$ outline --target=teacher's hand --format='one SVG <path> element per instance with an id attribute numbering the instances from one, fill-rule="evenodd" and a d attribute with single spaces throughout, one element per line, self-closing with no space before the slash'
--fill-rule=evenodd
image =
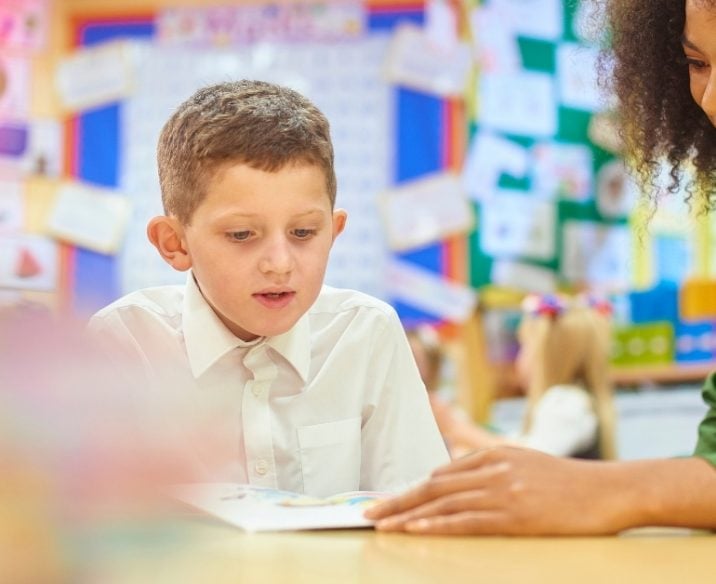
<path id="1" fill-rule="evenodd" d="M 614 464 L 554 457 L 540 452 L 524 448 L 500 446 L 476 452 L 436 470 L 428 481 L 400 495 L 377 504 L 365 512 L 366 517 L 376 520 L 376 529 L 380 531 L 402 531 L 430 534 L 553 535 L 614 533 L 620 529 L 619 521 L 622 511 L 618 493 L 612 493 L 603 471 Z"/>

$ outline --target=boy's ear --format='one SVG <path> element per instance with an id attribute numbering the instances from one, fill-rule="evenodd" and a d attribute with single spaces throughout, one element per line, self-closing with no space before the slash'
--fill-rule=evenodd
<path id="1" fill-rule="evenodd" d="M 340 233 L 344 230 L 346 224 L 347 218 L 347 212 L 342 209 L 336 209 L 333 213 L 333 234 L 332 238 L 334 242 Z"/>
<path id="2" fill-rule="evenodd" d="M 150 241 L 158 251 L 164 260 L 174 268 L 179 271 L 185 271 L 189 269 L 192 264 L 189 252 L 184 236 L 184 228 L 176 218 L 167 216 L 157 216 L 150 220 L 147 226 L 147 236 Z"/>

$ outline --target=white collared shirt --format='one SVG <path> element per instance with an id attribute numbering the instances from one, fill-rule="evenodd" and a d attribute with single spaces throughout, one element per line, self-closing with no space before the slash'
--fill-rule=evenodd
<path id="1" fill-rule="evenodd" d="M 169 390 L 173 407 L 183 403 L 182 416 L 190 414 L 197 430 L 188 446 L 208 481 L 245 483 L 323 496 L 353 490 L 398 491 L 426 477 L 433 468 L 448 461 L 448 455 L 431 411 L 428 398 L 397 315 L 390 305 L 362 293 L 324 286 L 316 302 L 288 333 L 244 343 L 226 328 L 206 302 L 189 273 L 186 286 L 166 286 L 133 292 L 96 313 L 90 321 L 89 332 L 127 353 L 120 358 L 139 359 L 146 374 L 163 390 Z M 179 420 L 176 434 L 187 441 L 186 425 Z"/>
<path id="2" fill-rule="evenodd" d="M 581 386 L 565 384 L 551 387 L 542 396 L 535 405 L 532 417 L 532 423 L 529 431 L 516 437 L 517 440 L 526 446 L 557 456 L 573 456 L 594 446 L 598 438 L 598 421 L 591 395 Z"/>

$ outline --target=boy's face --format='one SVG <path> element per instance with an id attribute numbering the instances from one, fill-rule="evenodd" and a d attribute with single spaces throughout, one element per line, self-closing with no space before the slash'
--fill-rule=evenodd
<path id="1" fill-rule="evenodd" d="M 189 225 L 184 226 L 182 239 L 188 254 L 192 269 L 204 297 L 227 327 L 242 340 L 251 340 L 260 336 L 274 336 L 288 331 L 316 300 L 322 285 L 332 243 L 345 226 L 346 212 L 341 210 L 332 211 L 323 173 L 319 167 L 307 164 L 289 165 L 275 172 L 254 169 L 244 164 L 229 163 L 218 170 L 208 183 L 206 199 L 196 208 Z"/>

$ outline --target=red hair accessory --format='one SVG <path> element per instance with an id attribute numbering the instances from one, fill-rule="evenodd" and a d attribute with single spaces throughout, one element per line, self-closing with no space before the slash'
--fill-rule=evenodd
<path id="1" fill-rule="evenodd" d="M 525 313 L 534 316 L 546 316 L 555 318 L 564 311 L 565 307 L 564 302 L 558 296 L 551 294 L 538 295 L 532 294 L 525 297 L 522 303 L 522 308 Z"/>
<path id="2" fill-rule="evenodd" d="M 611 303 L 605 298 L 591 294 L 586 294 L 581 297 L 584 304 L 604 316 L 608 317 L 612 316 L 614 311 Z"/>

